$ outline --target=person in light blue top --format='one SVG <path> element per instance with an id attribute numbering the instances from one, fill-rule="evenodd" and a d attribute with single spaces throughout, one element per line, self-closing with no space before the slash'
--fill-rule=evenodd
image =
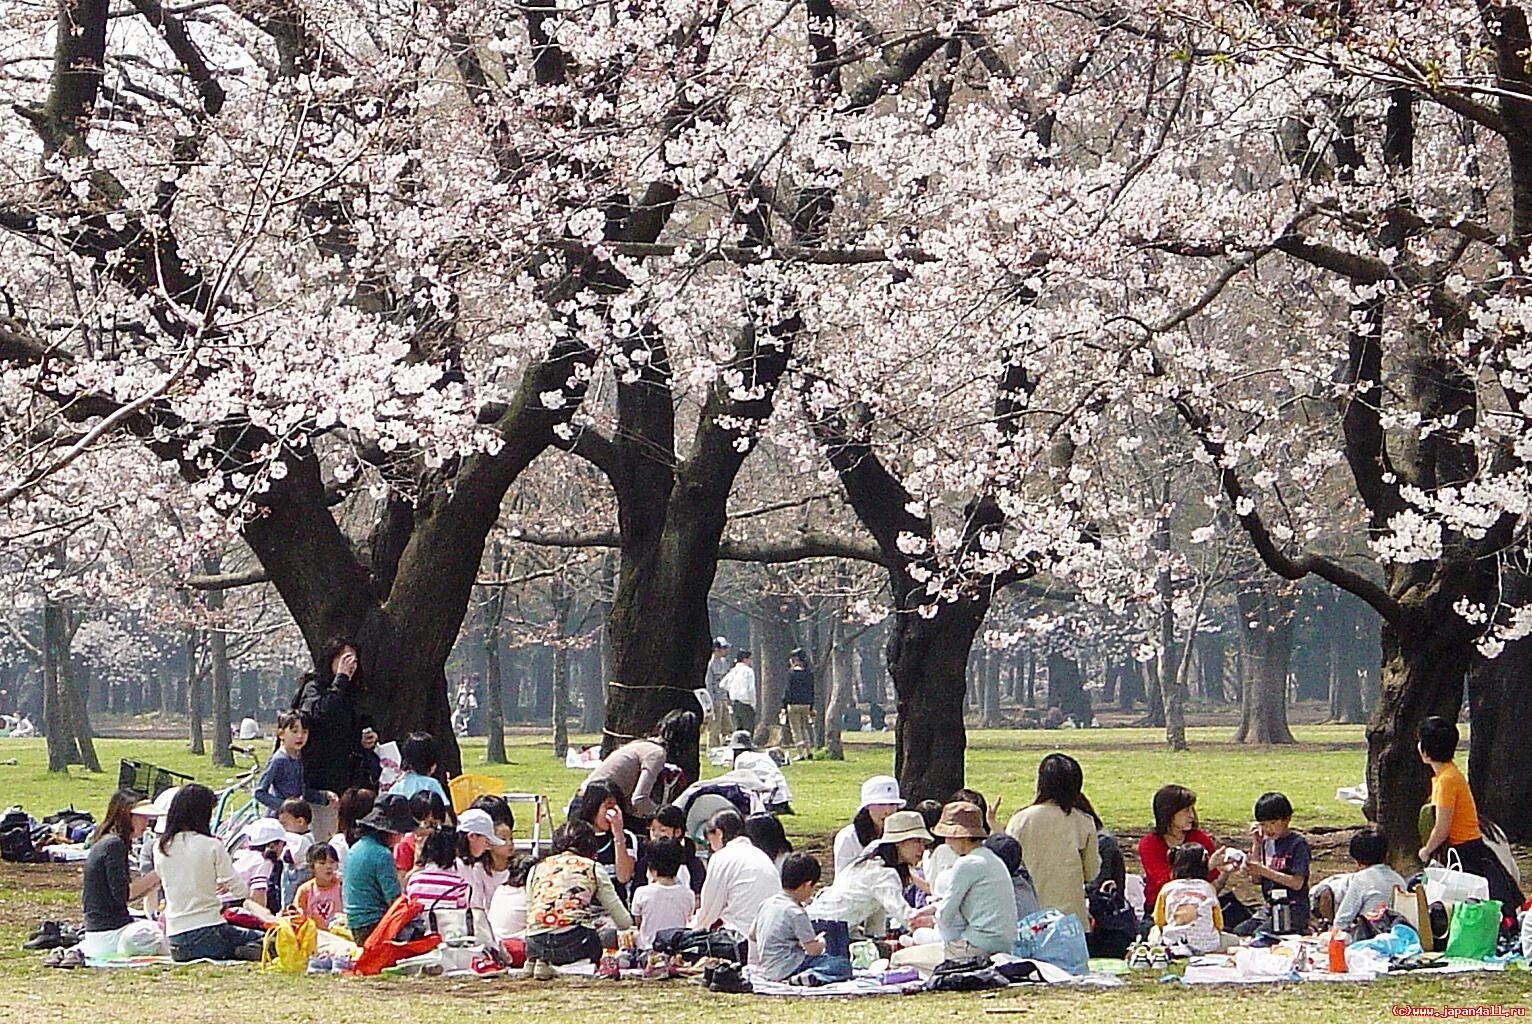
<path id="1" fill-rule="evenodd" d="M 433 792 L 441 798 L 444 804 L 450 807 L 451 803 L 439 781 L 434 776 L 439 762 L 439 743 L 430 733 L 416 732 L 408 735 L 400 745 L 402 775 L 389 788 L 387 792 L 409 798 L 422 791 Z"/>
<path id="2" fill-rule="evenodd" d="M 942 939 L 944 959 L 967 959 L 1011 951 L 1017 938 L 1017 911 L 1010 871 L 995 853 L 983 844 L 988 833 L 982 810 L 970 802 L 953 802 L 944 807 L 940 821 L 930 831 L 943 839 L 959 856 L 947 873 L 947 893 L 937 906 L 924 908 L 910 923 L 917 927 L 933 922 Z"/>

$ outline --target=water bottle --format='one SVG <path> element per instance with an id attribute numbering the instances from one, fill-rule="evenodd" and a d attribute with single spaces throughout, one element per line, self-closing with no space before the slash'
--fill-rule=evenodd
<path id="1" fill-rule="evenodd" d="M 1328 946 L 1329 972 L 1333 974 L 1342 974 L 1347 973 L 1346 951 L 1346 940 L 1342 932 L 1337 929 L 1332 929 L 1329 936 Z"/>

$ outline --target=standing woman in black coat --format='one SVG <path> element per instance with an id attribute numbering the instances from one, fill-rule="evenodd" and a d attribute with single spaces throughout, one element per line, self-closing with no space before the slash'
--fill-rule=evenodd
<path id="1" fill-rule="evenodd" d="M 305 784 L 310 788 L 340 793 L 350 787 L 352 767 L 361 750 L 361 722 L 357 707 L 357 699 L 363 686 L 356 645 L 348 638 L 340 637 L 327 643 L 322 653 L 318 671 L 306 673 L 293 707 L 305 717 L 310 733 L 303 754 Z M 333 805 L 315 805 L 311 828 L 314 842 L 325 843 L 337 828 L 336 809 Z"/>

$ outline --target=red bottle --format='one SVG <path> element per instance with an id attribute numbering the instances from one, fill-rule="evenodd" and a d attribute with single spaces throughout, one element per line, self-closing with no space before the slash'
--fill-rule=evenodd
<path id="1" fill-rule="evenodd" d="M 1328 946 L 1329 971 L 1333 974 L 1340 974 L 1347 973 L 1347 966 L 1345 953 L 1346 941 L 1342 933 L 1338 929 L 1331 931 Z"/>

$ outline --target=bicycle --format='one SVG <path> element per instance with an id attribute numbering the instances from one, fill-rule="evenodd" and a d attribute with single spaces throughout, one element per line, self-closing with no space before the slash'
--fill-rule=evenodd
<path id="1" fill-rule="evenodd" d="M 260 757 L 255 748 L 231 745 L 230 752 L 236 759 L 236 768 L 240 757 L 248 759 L 248 766 L 239 774 L 227 780 L 227 785 L 218 791 L 213 818 L 213 833 L 232 850 L 246 826 L 266 813 L 266 808 L 255 799 L 255 792 L 263 770 Z"/>

